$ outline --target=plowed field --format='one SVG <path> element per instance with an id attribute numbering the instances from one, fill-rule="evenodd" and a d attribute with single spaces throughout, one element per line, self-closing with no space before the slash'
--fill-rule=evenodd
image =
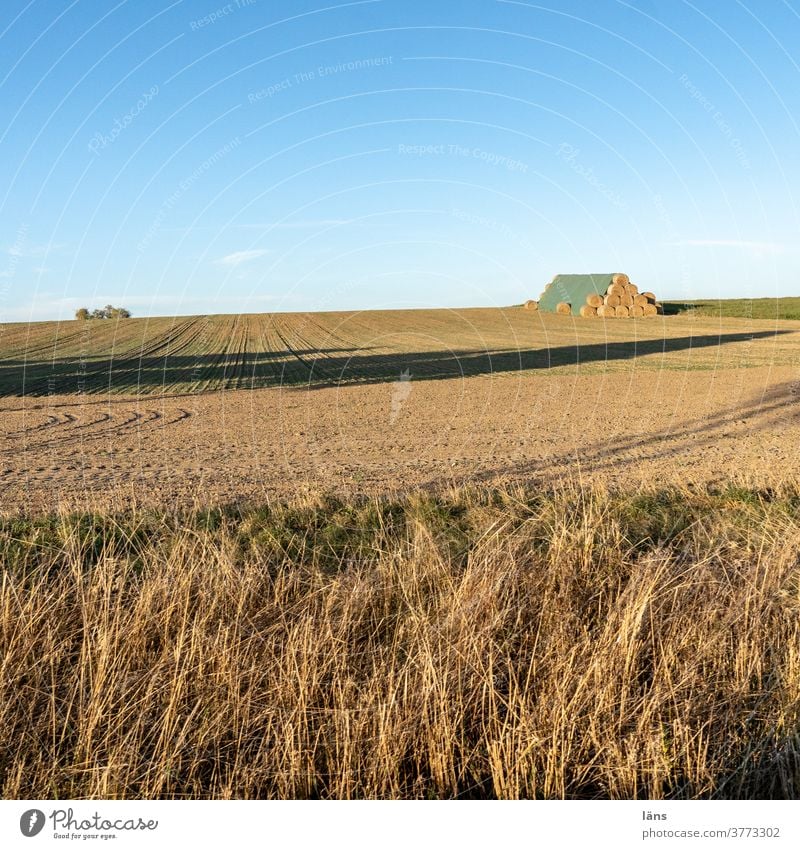
<path id="1" fill-rule="evenodd" d="M 674 316 L 634 321 L 590 321 L 509 309 L 456 310 L 220 316 L 0 325 L 0 500 L 5 511 L 93 499 L 125 504 L 232 500 L 305 488 L 353 491 L 379 491 L 491 478 L 550 480 L 568 472 L 614 480 L 651 478 L 714 480 L 736 475 L 762 479 L 799 473 L 800 323 Z"/>

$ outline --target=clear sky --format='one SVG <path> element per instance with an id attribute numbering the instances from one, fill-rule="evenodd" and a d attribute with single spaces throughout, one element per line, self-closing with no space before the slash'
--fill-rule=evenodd
<path id="1" fill-rule="evenodd" d="M 0 320 L 69 318 L 78 306 L 124 305 L 136 315 L 286 310 L 505 305 L 536 297 L 554 273 L 622 271 L 663 298 L 800 295 L 800 199 L 796 198 L 800 155 L 800 3 L 795 0 L 566 0 L 544 3 L 485 0 L 368 0 L 337 4 L 330 0 L 121 0 L 4 0 L 0 40 Z"/>

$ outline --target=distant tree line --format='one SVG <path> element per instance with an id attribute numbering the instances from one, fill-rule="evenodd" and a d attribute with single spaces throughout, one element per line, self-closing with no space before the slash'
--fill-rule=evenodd
<path id="1" fill-rule="evenodd" d="M 130 318 L 131 314 L 127 309 L 110 305 L 106 305 L 104 308 L 91 311 L 84 307 L 79 308 L 74 315 L 77 320 L 101 319 L 109 319 Z"/>

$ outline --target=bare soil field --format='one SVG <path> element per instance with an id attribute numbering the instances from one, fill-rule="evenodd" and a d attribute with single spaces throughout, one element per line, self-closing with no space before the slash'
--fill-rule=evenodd
<path id="1" fill-rule="evenodd" d="M 567 474 L 622 484 L 656 480 L 707 483 L 735 477 L 760 482 L 798 474 L 800 325 L 790 321 L 676 316 L 625 322 L 594 322 L 509 308 L 449 310 L 193 317 L 170 319 L 0 325 L 0 504 L 4 511 L 51 509 L 61 503 L 107 505 L 216 503 L 312 490 L 381 493 L 475 481 L 516 480 L 549 482 Z"/>

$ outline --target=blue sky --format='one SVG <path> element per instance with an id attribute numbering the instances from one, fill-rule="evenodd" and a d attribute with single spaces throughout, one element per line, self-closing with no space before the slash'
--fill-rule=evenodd
<path id="1" fill-rule="evenodd" d="M 795 196 L 800 152 L 800 5 L 792 0 L 531 2 L 379 0 L 344 3 L 250 0 L 92 2 L 88 0 L 5 0 L 0 35 L 0 321 L 69 318 L 78 305 L 125 304 L 137 315 L 512 304 L 537 295 L 554 273 L 622 271 L 663 298 L 800 295 L 800 200 Z"/>

